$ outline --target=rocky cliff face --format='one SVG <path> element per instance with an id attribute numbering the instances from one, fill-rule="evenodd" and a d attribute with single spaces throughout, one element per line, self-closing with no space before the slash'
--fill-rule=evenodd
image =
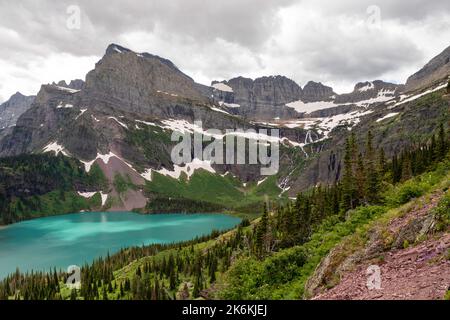
<path id="1" fill-rule="evenodd" d="M 298 100 L 302 96 L 302 91 L 301 87 L 291 80 L 282 76 L 272 76 L 268 77 L 264 77 L 253 80 L 248 78 L 240 77 L 219 83 L 214 81 L 212 85 L 215 89 L 213 93 L 216 101 L 227 104 L 233 109 L 233 113 L 253 119 L 266 120 L 276 117 L 284 118 L 293 116 L 295 114 L 290 110 L 286 110 L 285 105 L 292 101 Z"/>
<path id="2" fill-rule="evenodd" d="M 331 87 L 326 86 L 319 82 L 317 82 L 309 81 L 305 86 L 303 90 L 303 94 L 301 95 L 301 99 L 303 102 L 307 102 L 326 101 L 330 100 L 336 95 Z"/>
<path id="3" fill-rule="evenodd" d="M 260 121 L 275 120 L 279 119 L 284 120 L 296 118 L 308 118 L 327 117 L 339 114 L 343 114 L 396 98 L 404 88 L 404 86 L 389 83 L 378 80 L 371 82 L 358 83 L 352 93 L 337 95 L 332 88 L 319 82 L 309 81 L 303 89 L 293 81 L 285 77 L 277 76 L 275 77 L 263 77 L 255 80 L 239 77 L 226 81 L 212 83 L 214 100 L 225 106 L 231 113 L 254 120 Z"/>
<path id="4" fill-rule="evenodd" d="M 9 100 L 0 105 L 0 130 L 16 125 L 17 120 L 25 111 L 29 109 L 35 97 L 33 96 L 25 96 L 18 92 L 12 96 Z"/>
<path id="5" fill-rule="evenodd" d="M 379 80 L 368 82 L 361 82 L 355 85 L 353 92 L 336 96 L 335 102 L 343 104 L 348 103 L 357 103 L 361 101 L 372 101 L 376 102 L 378 99 L 381 102 L 386 99 L 393 98 L 397 97 L 403 90 L 405 86 L 386 82 Z"/>
<path id="6" fill-rule="evenodd" d="M 65 80 L 62 80 L 57 83 L 58 84 L 52 83 L 55 85 L 71 89 L 76 90 L 81 90 L 84 86 L 84 81 L 80 79 L 74 79 L 76 80 L 71 80 L 69 84 L 67 84 Z"/>
<path id="7" fill-rule="evenodd" d="M 406 84 L 406 90 L 410 91 L 422 89 L 438 81 L 446 80 L 450 73 L 450 45 L 441 53 L 435 57 L 420 70 L 416 73 L 409 77 Z"/>
<path id="8" fill-rule="evenodd" d="M 80 80 L 43 86 L 29 109 L 18 119 L 16 127 L 0 131 L 0 156 L 47 151 L 61 152 L 84 161 L 87 166 L 97 162 L 112 180 L 115 172 L 125 172 L 141 183 L 147 170 L 176 170 L 169 157 L 174 144 L 170 139 L 172 131 L 194 131 L 193 121 L 202 120 L 204 130 L 211 128 L 220 129 L 279 128 L 281 136 L 291 141 L 284 141 L 290 148 L 283 148 L 278 183 L 293 195 L 318 183 L 333 183 L 340 179 L 342 168 L 342 150 L 350 129 L 363 138 L 369 129 L 374 132 L 376 145 L 383 145 L 388 156 L 392 150 L 409 141 L 412 133 L 418 136 L 426 135 L 443 119 L 442 115 L 448 108 L 448 98 L 441 98 L 416 106 L 415 96 L 399 95 L 404 87 L 380 81 L 358 83 L 351 94 L 336 95 L 331 88 L 319 83 L 309 82 L 303 89 L 290 79 L 280 76 L 251 79 L 240 77 L 206 86 L 197 83 L 166 59 L 146 53 L 137 53 L 112 43 L 108 48 L 104 56 L 86 77 L 86 83 Z M 259 166 L 214 165 L 214 169 L 219 175 L 229 171 L 244 181 L 260 180 Z M 398 118 L 402 119 L 394 125 L 385 125 Z"/>
<path id="9" fill-rule="evenodd" d="M 221 130 L 257 128 L 254 124 L 228 113 L 225 106 L 215 105 L 211 95 L 214 89 L 196 83 L 168 60 L 146 53 L 138 53 L 116 45 L 110 45 L 103 57 L 86 77 L 86 81 L 79 90 L 64 83 L 43 86 L 30 109 L 19 120 L 16 128 L 6 134 L 0 144 L 0 156 L 5 156 L 49 150 L 60 152 L 73 156 L 87 163 L 111 153 L 125 165 L 112 168 L 101 167 L 113 177 L 115 170 L 126 171 L 131 176 L 143 174 L 147 170 L 175 170 L 169 156 L 174 143 L 169 139 L 173 131 L 186 131 L 193 132 L 193 121 L 202 121 L 203 130 L 213 128 Z M 240 177 L 243 181 L 256 180 L 259 176 L 260 166 L 242 166 L 218 165 L 214 167 L 219 174 L 228 171 Z M 284 128 L 281 133 L 296 142 L 305 140 L 306 131 L 294 128 Z M 259 83 L 254 87 L 258 92 L 271 91 L 264 85 Z M 282 101 L 288 101 L 292 97 L 287 97 Z M 114 165 L 114 161 L 109 161 L 109 165 Z"/>

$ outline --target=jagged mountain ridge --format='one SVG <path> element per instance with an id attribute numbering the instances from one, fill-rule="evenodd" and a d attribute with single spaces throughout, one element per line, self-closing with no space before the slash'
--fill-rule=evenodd
<path id="1" fill-rule="evenodd" d="M 173 176 L 182 170 L 191 175 L 186 167 L 179 168 L 174 166 L 170 159 L 171 150 L 175 143 L 170 141 L 170 136 L 173 131 L 182 131 L 205 130 L 210 128 L 223 129 L 255 129 L 259 126 L 229 114 L 204 93 L 209 89 L 196 83 L 166 60 L 149 54 L 141 54 L 112 44 L 92 71 L 87 74 L 85 83 L 78 89 L 73 89 L 61 82 L 57 84 L 43 85 L 30 109 L 20 117 L 15 128 L 0 141 L 0 156 L 13 156 L 25 153 L 54 152 L 74 157 L 85 163 L 87 171 L 96 162 L 112 184 L 117 173 L 129 176 L 135 185 L 143 186 L 146 180 L 152 180 L 152 171 L 161 172 L 165 175 Z M 192 164 L 193 168 L 203 168 L 217 174 L 223 174 L 229 171 L 243 181 L 255 181 L 260 175 L 260 166 L 256 165 L 235 166 L 231 165 L 211 165 L 206 162 Z M 124 197 L 123 205 L 112 206 L 117 210 L 130 210 L 137 207 L 142 208 L 146 202 L 141 190 L 130 190 Z M 306 131 L 295 128 L 286 128 L 282 130 L 282 135 L 297 142 L 305 139 Z M 202 121 L 203 128 L 196 128 L 193 121 Z M 110 196 L 120 197 L 113 187 Z"/>
<path id="2" fill-rule="evenodd" d="M 430 61 L 420 70 L 408 78 L 406 84 L 406 88 L 410 91 L 422 89 L 435 83 L 449 76 L 450 72 L 450 46 L 445 49 L 445 50 L 435 57 Z"/>
<path id="3" fill-rule="evenodd" d="M 15 126 L 17 120 L 24 112 L 28 110 L 33 102 L 35 97 L 36 96 L 26 96 L 20 93 L 21 92 L 17 92 L 11 96 L 8 101 L 5 102 L 0 105 L 0 130 L 10 127 Z"/>
<path id="4" fill-rule="evenodd" d="M 344 113 L 363 108 L 398 97 L 405 86 L 385 82 L 378 80 L 357 84 L 353 92 L 339 95 L 330 87 L 318 82 L 309 81 L 303 88 L 292 80 L 282 76 L 261 77 L 254 80 L 247 78 L 239 77 L 220 82 L 212 81 L 214 99 L 224 106 L 228 108 L 229 112 L 258 121 L 265 121 L 270 120 L 320 117 Z"/>
<path id="5" fill-rule="evenodd" d="M 66 154 L 78 158 L 88 166 L 97 162 L 111 182 L 116 172 L 129 174 L 135 184 L 142 185 L 146 179 L 151 179 L 151 172 L 156 171 L 173 176 L 180 168 L 175 168 L 169 159 L 172 145 L 169 138 L 172 131 L 193 130 L 193 121 L 202 120 L 204 127 L 221 129 L 271 127 L 280 129 L 282 137 L 289 139 L 286 143 L 294 151 L 281 154 L 281 170 L 277 178 L 280 188 L 292 195 L 314 184 L 335 182 L 340 176 L 340 151 L 349 129 L 353 127 L 363 135 L 367 128 L 393 113 L 390 108 L 411 98 L 407 95 L 400 95 L 404 86 L 378 81 L 359 83 L 351 94 L 336 95 L 331 88 L 318 83 L 311 82 L 303 89 L 290 79 L 281 76 L 260 78 L 253 80 L 240 77 L 226 82 L 213 82 L 211 87 L 200 85 L 182 72 L 170 61 L 150 54 L 140 53 L 113 44 L 108 47 L 104 56 L 87 75 L 85 83 L 43 85 L 32 107 L 21 116 L 12 132 L 0 139 L 0 156 L 49 151 Z M 202 162 L 198 167 L 219 174 L 230 172 L 244 182 L 260 180 L 259 166 L 208 165 Z M 425 132 L 431 126 L 416 126 L 420 123 L 409 121 L 413 130 L 405 129 L 405 134 L 412 131 Z M 141 193 L 137 191 L 127 196 L 140 205 L 146 202 Z M 408 107 L 407 103 L 395 109 L 396 115 Z M 433 113 L 433 119 L 438 118 L 442 106 Z M 133 209 L 133 203 L 115 209 Z M 294 159 L 299 158 L 306 162 L 306 168 Z M 388 145 L 401 144 L 403 140 L 389 142 Z M 260 123 L 266 119 L 273 119 L 268 123 Z"/>
<path id="6" fill-rule="evenodd" d="M 10 127 L 14 126 L 17 120 L 31 105 L 34 100 L 35 96 L 26 96 L 18 92 L 11 96 L 9 100 L 0 105 L 0 130 Z"/>

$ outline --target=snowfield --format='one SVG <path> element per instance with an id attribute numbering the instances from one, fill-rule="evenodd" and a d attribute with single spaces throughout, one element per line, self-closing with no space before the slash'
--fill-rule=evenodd
<path id="1" fill-rule="evenodd" d="M 108 117 L 108 119 L 110 119 L 114 120 L 120 125 L 126 129 L 128 129 L 128 126 L 122 122 L 117 119 L 118 118 L 112 117 Z"/>
<path id="2" fill-rule="evenodd" d="M 158 170 L 148 169 L 143 173 L 141 175 L 145 180 L 150 181 L 152 180 L 152 172 L 156 172 L 162 175 L 170 177 L 174 179 L 179 179 L 184 172 L 189 180 L 196 170 L 202 169 L 214 174 L 217 172 L 211 167 L 211 161 L 205 160 L 200 160 L 196 158 L 191 162 L 184 165 L 185 166 L 174 165 L 174 169 L 171 171 L 165 168 Z"/>
<path id="3" fill-rule="evenodd" d="M 213 84 L 212 87 L 217 90 L 225 92 L 229 92 L 232 93 L 233 91 L 233 89 L 229 86 L 223 83 L 215 83 L 217 84 Z"/>
<path id="4" fill-rule="evenodd" d="M 371 82 L 369 82 L 369 84 L 365 86 L 358 89 L 359 92 L 364 92 L 375 89 L 375 87 L 373 83 Z"/>
<path id="5" fill-rule="evenodd" d="M 380 122 L 386 119 L 394 117 L 398 115 L 400 113 L 390 113 L 386 115 L 381 118 L 377 119 L 376 122 Z"/>
<path id="6" fill-rule="evenodd" d="M 61 145 L 60 145 L 56 142 L 51 142 L 53 143 L 49 143 L 45 148 L 44 146 L 43 151 L 44 153 L 51 152 L 55 152 L 56 157 L 59 153 L 62 153 L 64 156 L 68 156 L 68 153 L 64 151 L 65 148 Z"/>
<path id="7" fill-rule="evenodd" d="M 443 84 L 438 86 L 434 88 L 428 90 L 419 94 L 413 95 L 402 95 L 400 101 L 395 104 L 394 105 L 389 107 L 389 109 L 392 109 L 400 105 L 416 100 L 426 95 L 442 89 L 446 87 L 447 86 L 447 82 Z"/>
<path id="8" fill-rule="evenodd" d="M 321 101 L 317 102 L 305 103 L 303 101 L 300 100 L 286 104 L 287 107 L 292 108 L 299 113 L 311 113 L 318 110 L 327 109 L 339 106 L 339 104 L 336 104 L 332 101 Z"/>

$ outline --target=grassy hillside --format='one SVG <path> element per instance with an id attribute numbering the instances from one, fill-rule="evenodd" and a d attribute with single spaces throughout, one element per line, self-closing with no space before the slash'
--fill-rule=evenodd
<path id="1" fill-rule="evenodd" d="M 438 237 L 449 230 L 450 222 L 449 192 L 450 182 L 450 153 L 440 162 L 434 162 L 421 174 L 397 184 L 386 183 L 376 205 L 360 205 L 346 213 L 340 210 L 315 222 L 313 214 L 306 230 L 296 226 L 297 209 L 305 210 L 308 200 L 315 208 L 319 203 L 315 199 L 322 199 L 326 192 L 317 190 L 309 196 L 299 196 L 293 206 L 278 207 L 251 222 L 244 220 L 238 228 L 221 235 L 217 233 L 181 244 L 155 245 L 125 249 L 114 255 L 99 259 L 89 266 L 84 266 L 81 290 L 69 290 L 64 285 L 66 274 L 55 274 L 50 282 L 45 274 L 37 273 L 25 275 L 17 273 L 0 283 L 0 298 L 11 298 L 16 291 L 20 297 L 55 299 L 215 299 L 299 299 L 311 297 L 313 287 L 335 285 L 340 280 L 334 277 L 335 267 L 351 254 L 365 247 L 372 238 L 373 230 L 378 230 L 383 244 L 382 253 L 396 247 L 399 240 L 402 246 L 414 246 L 430 237 Z M 434 220 L 433 227 L 426 233 L 408 242 L 394 238 L 383 226 L 415 209 L 426 208 L 431 194 L 439 196 L 439 204 L 430 213 Z M 318 277 L 317 273 L 318 267 L 331 252 L 334 252 L 331 265 Z M 308 232 L 306 237 L 297 237 L 303 232 Z"/>
<path id="2" fill-rule="evenodd" d="M 56 157 L 48 154 L 41 155 L 25 155 L 0 159 L 0 224 L 7 224 L 22 220 L 49 215 L 77 212 L 81 210 L 86 210 L 99 206 L 101 202 L 99 194 L 90 199 L 86 199 L 78 195 L 76 191 L 100 191 L 107 187 L 106 179 L 98 166 L 94 166 L 88 175 L 79 161 L 74 159 L 61 156 Z"/>
<path id="3" fill-rule="evenodd" d="M 266 199 L 276 200 L 282 191 L 277 185 L 277 180 L 276 176 L 271 176 L 258 185 L 255 183 L 251 183 L 245 186 L 236 178 L 229 174 L 223 176 L 211 173 L 203 170 L 198 170 L 192 175 L 189 180 L 185 176 L 178 180 L 158 173 L 153 173 L 153 177 L 151 182 L 147 181 L 145 187 L 145 191 L 151 199 L 146 209 L 148 212 L 169 212 L 180 211 L 187 212 L 212 211 L 219 210 L 235 211 L 243 213 L 254 211 L 257 208 L 261 208 L 261 203 Z"/>

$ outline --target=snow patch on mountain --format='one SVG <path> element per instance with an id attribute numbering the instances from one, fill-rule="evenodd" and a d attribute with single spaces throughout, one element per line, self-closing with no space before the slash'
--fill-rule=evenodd
<path id="1" fill-rule="evenodd" d="M 362 107 L 367 108 L 371 105 L 376 103 L 380 103 L 389 101 L 395 98 L 395 90 L 391 90 L 383 89 L 378 92 L 377 97 L 376 97 L 369 99 L 360 101 L 355 103 L 355 105 Z"/>
<path id="2" fill-rule="evenodd" d="M 77 116 L 75 119 L 76 120 L 82 116 L 87 110 L 88 109 L 80 109 L 80 114 L 78 115 Z"/>
<path id="3" fill-rule="evenodd" d="M 212 85 L 213 88 L 217 90 L 225 92 L 229 92 L 232 93 L 233 91 L 233 89 L 229 86 L 223 83 L 216 83 Z"/>
<path id="4" fill-rule="evenodd" d="M 111 152 L 107 153 L 109 154 L 102 154 L 98 153 L 95 159 L 94 159 L 90 161 L 84 161 L 80 160 L 85 166 L 85 168 L 86 172 L 90 172 L 91 169 L 93 164 L 94 164 L 97 159 L 101 159 L 105 164 L 108 164 L 110 159 L 113 157 L 120 159 L 121 158 Z"/>
<path id="5" fill-rule="evenodd" d="M 371 82 L 370 81 L 367 85 L 362 87 L 357 90 L 360 92 L 364 92 L 375 89 L 375 85 Z"/>
<path id="6" fill-rule="evenodd" d="M 77 90 L 65 87 L 59 86 L 53 86 L 57 89 L 61 91 L 63 91 L 68 92 L 73 94 L 81 91 L 79 90 Z"/>
<path id="7" fill-rule="evenodd" d="M 306 103 L 301 100 L 299 100 L 286 104 L 287 107 L 292 108 L 299 113 L 311 113 L 315 111 L 336 107 L 340 104 L 336 104 L 332 101 L 324 101 L 312 102 Z"/>
<path id="8" fill-rule="evenodd" d="M 71 104 L 63 104 L 61 101 L 56 108 L 57 109 L 65 108 L 66 109 L 73 108 L 73 105 Z"/>
<path id="9" fill-rule="evenodd" d="M 212 173 L 217 173 L 211 165 L 211 161 L 207 160 L 200 160 L 196 158 L 191 162 L 184 165 L 185 166 L 174 165 L 174 170 L 172 171 L 168 170 L 165 168 L 154 172 L 156 172 L 165 176 L 169 176 L 175 179 L 179 179 L 182 173 L 185 173 L 189 179 L 196 172 L 194 171 L 202 169 Z"/>
<path id="10" fill-rule="evenodd" d="M 223 101 L 219 101 L 219 105 L 222 106 L 224 106 L 230 108 L 240 108 L 241 106 L 241 105 L 233 103 L 226 103 Z"/>
<path id="11" fill-rule="evenodd" d="M 68 153 L 64 151 L 65 148 L 61 145 L 56 142 L 49 143 L 49 144 L 43 148 L 43 152 L 46 153 L 51 152 L 55 152 L 56 157 L 59 153 L 61 153 L 65 156 L 68 156 Z"/>
<path id="12" fill-rule="evenodd" d="M 403 104 L 416 100 L 426 95 L 440 90 L 446 87 L 448 83 L 444 83 L 434 88 L 432 88 L 423 92 L 419 94 L 411 95 L 402 95 L 399 102 L 398 102 L 392 106 L 389 107 L 389 109 L 391 109 Z"/>
<path id="13" fill-rule="evenodd" d="M 221 109 L 215 107 L 211 107 L 210 106 L 211 110 L 223 113 L 225 114 L 230 115 L 229 113 Z"/>
<path id="14" fill-rule="evenodd" d="M 115 117 L 108 117 L 108 119 L 111 119 L 115 121 L 120 125 L 126 129 L 128 129 L 128 126 L 122 122 L 120 121 Z"/>
<path id="15" fill-rule="evenodd" d="M 99 192 L 78 192 L 79 195 L 87 199 L 91 198 L 96 194 Z"/>
<path id="16" fill-rule="evenodd" d="M 377 119 L 376 122 L 380 122 L 386 119 L 397 116 L 400 113 L 390 113 L 386 115 L 381 118 Z"/>
<path id="17" fill-rule="evenodd" d="M 360 122 L 360 118 L 369 114 L 373 113 L 372 109 L 364 112 L 358 111 L 354 111 L 349 113 L 336 115 L 331 117 L 321 118 L 316 124 L 319 128 L 323 130 L 322 133 L 324 135 L 321 140 L 325 139 L 329 137 L 329 133 L 335 128 L 340 125 L 347 125 L 351 128 L 352 127 Z"/>

